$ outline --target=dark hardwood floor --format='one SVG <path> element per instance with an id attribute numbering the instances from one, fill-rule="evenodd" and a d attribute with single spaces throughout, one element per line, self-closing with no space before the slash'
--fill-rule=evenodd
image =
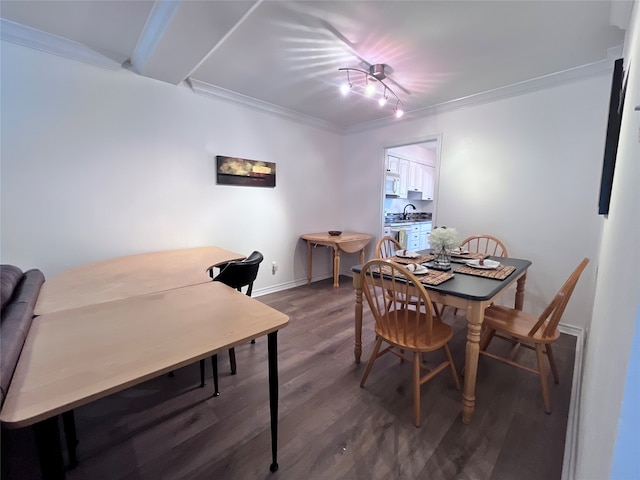
<path id="1" fill-rule="evenodd" d="M 279 332 L 279 369 L 280 393 L 278 471 L 271 474 L 266 337 L 236 348 L 238 375 L 230 376 L 227 354 L 219 355 L 221 396 L 214 399 L 210 369 L 206 389 L 200 389 L 198 364 L 176 371 L 174 377 L 163 376 L 76 410 L 79 466 L 67 474 L 70 480 L 91 479 L 297 479 L 559 479 L 561 475 L 575 351 L 575 338 L 563 334 L 555 350 L 561 381 L 560 385 L 551 384 L 553 414 L 545 415 L 537 377 L 486 357 L 480 358 L 476 394 L 476 411 L 471 425 L 463 425 L 460 414 L 461 391 L 456 390 L 447 370 L 422 386 L 422 428 L 413 426 L 411 368 L 390 354 L 377 361 L 364 389 L 358 386 L 373 344 L 372 317 L 366 306 L 363 336 L 363 364 L 355 364 L 353 354 L 354 295 L 350 277 L 341 277 L 341 287 L 333 294 L 330 279 L 257 298 L 290 316 L 290 325 Z M 466 320 L 449 309 L 445 320 L 453 325 L 455 333 L 450 345 L 458 371 L 464 366 Z M 534 362 L 533 352 L 521 349 L 518 357 Z M 507 348 L 507 343 L 493 340 L 491 349 Z"/>

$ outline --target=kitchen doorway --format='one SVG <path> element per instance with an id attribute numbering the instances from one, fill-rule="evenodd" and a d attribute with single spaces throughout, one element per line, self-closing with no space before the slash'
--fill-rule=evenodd
<path id="1" fill-rule="evenodd" d="M 440 166 L 440 152 L 441 136 L 437 135 L 418 142 L 385 148 L 385 180 L 389 178 L 389 183 L 397 179 L 398 184 L 395 190 L 385 188 L 382 200 L 382 234 L 387 233 L 389 225 L 402 221 L 414 220 L 435 222 L 437 215 L 438 182 Z"/>

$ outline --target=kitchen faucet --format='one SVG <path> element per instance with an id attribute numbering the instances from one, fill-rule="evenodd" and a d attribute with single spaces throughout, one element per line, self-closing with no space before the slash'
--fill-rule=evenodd
<path id="1" fill-rule="evenodd" d="M 415 205 L 411 204 L 408 204 L 404 207 L 403 212 L 403 219 L 405 220 L 407 219 L 407 215 L 406 211 L 408 207 L 412 207 L 414 211 L 416 209 Z"/>

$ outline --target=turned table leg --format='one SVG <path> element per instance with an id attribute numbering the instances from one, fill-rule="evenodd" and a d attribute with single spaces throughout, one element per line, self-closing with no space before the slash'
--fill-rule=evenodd
<path id="1" fill-rule="evenodd" d="M 312 244 L 308 240 L 307 245 L 307 253 L 308 269 L 307 276 L 309 285 L 311 283 L 312 275 Z"/>
<path id="2" fill-rule="evenodd" d="M 526 272 L 517 280 L 516 287 L 516 291 L 514 308 L 518 310 L 522 310 L 523 308 L 524 296 L 525 290 L 526 276 Z"/>
<path id="3" fill-rule="evenodd" d="M 462 417 L 463 423 L 468 424 L 471 422 L 475 408 L 475 391 L 479 350 L 480 331 L 484 313 L 484 307 L 481 302 L 475 303 L 474 301 L 467 309 L 468 332 L 467 337 L 465 367 L 464 386 L 462 404 Z"/>
<path id="4" fill-rule="evenodd" d="M 360 363 L 361 359 L 362 347 L 361 339 L 362 335 L 362 316 L 363 312 L 362 295 L 362 291 L 360 274 L 354 274 L 353 279 L 353 283 L 355 290 L 355 343 L 354 354 L 356 363 Z"/>
<path id="5" fill-rule="evenodd" d="M 333 277 L 334 281 L 333 286 L 334 289 L 337 289 L 339 285 L 340 261 L 340 251 L 336 248 L 334 248 L 334 266 Z"/>

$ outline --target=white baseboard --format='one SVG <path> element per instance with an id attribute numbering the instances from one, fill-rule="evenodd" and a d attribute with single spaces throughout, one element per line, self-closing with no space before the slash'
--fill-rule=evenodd
<path id="1" fill-rule="evenodd" d="M 576 345 L 573 376 L 566 434 L 562 474 L 561 480 L 574 480 L 578 442 L 578 427 L 580 404 L 584 342 L 584 331 L 582 328 L 564 324 L 560 324 L 559 329 L 561 333 L 576 336 Z"/>
<path id="2" fill-rule="evenodd" d="M 254 290 L 252 293 L 252 297 L 257 297 L 297 287 L 302 286 L 307 284 L 307 279 L 305 278 L 303 279 L 299 279 L 288 282 Z M 323 280 L 328 278 L 332 278 L 332 274 L 323 274 L 325 275 L 313 276 L 312 278 L 312 282 Z"/>

